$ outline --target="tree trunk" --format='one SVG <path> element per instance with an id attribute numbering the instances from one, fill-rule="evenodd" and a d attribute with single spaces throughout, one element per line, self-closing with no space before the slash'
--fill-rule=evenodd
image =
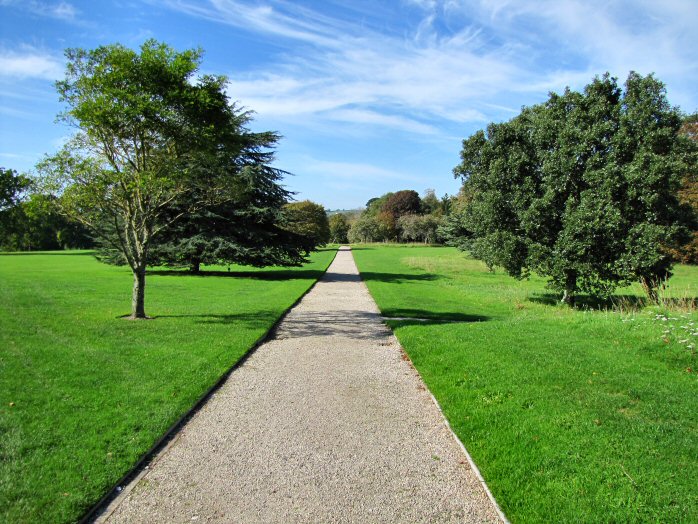
<path id="1" fill-rule="evenodd" d="M 190 272 L 194 273 L 198 273 L 200 272 L 200 268 L 201 260 L 198 258 L 193 258 L 190 263 Z"/>
<path id="2" fill-rule="evenodd" d="M 132 298 L 132 312 L 130 318 L 133 319 L 144 319 L 148 318 L 145 313 L 144 304 L 145 292 L 146 276 L 145 267 L 141 268 L 133 269 L 134 280 Z"/>
<path id="3" fill-rule="evenodd" d="M 654 304 L 658 304 L 659 302 L 658 287 L 656 279 L 653 279 L 642 275 L 641 280 L 641 284 L 649 300 Z"/>
<path id="4" fill-rule="evenodd" d="M 577 276 L 577 272 L 574 270 L 565 270 L 565 287 L 561 301 L 561 303 L 569 306 L 574 308 L 576 296 L 575 298 Z"/>

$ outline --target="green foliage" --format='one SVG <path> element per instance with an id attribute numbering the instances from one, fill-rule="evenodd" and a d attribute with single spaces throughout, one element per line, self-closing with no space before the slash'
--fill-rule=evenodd
<path id="1" fill-rule="evenodd" d="M 14 216 L 13 225 L 4 236 L 0 248 L 6 251 L 26 251 L 68 249 L 83 249 L 92 247 L 93 243 L 86 228 L 77 222 L 71 220 L 61 213 L 60 199 L 50 195 L 34 193 L 13 209 Z"/>
<path id="2" fill-rule="evenodd" d="M 91 51 L 68 49 L 66 79 L 56 83 L 61 99 L 69 108 L 60 116 L 80 130 L 60 153 L 41 162 L 39 169 L 61 194 L 64 211 L 90 228 L 106 250 L 106 260 L 129 263 L 134 276 L 132 317 L 145 318 L 144 296 L 145 274 L 154 240 L 187 214 L 205 211 L 215 213 L 216 207 L 237 202 L 238 176 L 247 169 L 258 169 L 266 183 L 274 180 L 280 173 L 266 166 L 272 157 L 267 148 L 279 140 L 275 133 L 250 134 L 244 127 L 251 117 L 230 103 L 225 91 L 226 77 L 206 75 L 195 77 L 202 57 L 199 50 L 176 51 L 164 44 L 149 40 L 136 52 L 120 45 L 103 46 Z"/>
<path id="3" fill-rule="evenodd" d="M 422 208 L 420 196 L 415 190 L 402 190 L 395 193 L 389 194 L 381 206 L 381 211 L 389 214 L 396 220 L 403 215 L 420 213 Z"/>
<path id="4" fill-rule="evenodd" d="M 155 239 L 151 254 L 154 263 L 178 267 L 188 267 L 197 272 L 201 264 L 224 264 L 239 263 L 261 267 L 270 265 L 283 266 L 295 266 L 305 262 L 310 246 L 306 238 L 283 229 L 286 219 L 282 209 L 290 195 L 279 183 L 280 172 L 265 165 L 247 166 L 239 171 L 229 189 L 230 193 L 221 203 L 206 204 L 183 216 Z M 171 214 L 181 213 L 184 206 L 178 204 L 172 208 Z"/>
<path id="5" fill-rule="evenodd" d="M 687 242 L 681 245 L 673 247 L 669 247 L 668 251 L 678 262 L 698 265 L 698 169 L 694 169 L 684 174 L 681 188 L 678 194 L 681 203 L 690 208 L 694 217 L 691 235 Z M 687 116 L 681 128 L 681 133 L 698 145 L 698 114 Z"/>
<path id="6" fill-rule="evenodd" d="M 21 202 L 26 198 L 26 195 L 32 184 L 30 179 L 22 175 L 17 174 L 13 169 L 0 168 L 0 249 L 12 249 L 12 245 L 16 243 L 15 239 L 17 235 L 19 224 L 22 218 Z"/>
<path id="7" fill-rule="evenodd" d="M 284 214 L 285 218 L 284 227 L 289 231 L 301 237 L 304 241 L 305 247 L 310 250 L 328 243 L 330 239 L 330 229 L 329 222 L 326 211 L 322 205 L 306 200 L 304 201 L 289 203 L 284 206 Z"/>
<path id="8" fill-rule="evenodd" d="M 21 202 L 32 185 L 31 181 L 28 177 L 19 174 L 15 171 L 11 169 L 7 169 L 0 167 L 0 212 L 3 212 L 18 205 Z"/>
<path id="9" fill-rule="evenodd" d="M 350 225 L 346 215 L 342 213 L 338 213 L 329 217 L 330 238 L 330 242 L 339 244 L 348 242 L 348 236 Z"/>
<path id="10" fill-rule="evenodd" d="M 186 412 L 217 379 L 234 364 L 323 273 L 335 254 L 333 249 L 312 254 L 310 263 L 298 269 L 258 269 L 234 265 L 229 274 L 224 266 L 194 277 L 187 273 L 155 270 L 149 273 L 150 300 L 161 316 L 156 322 L 129 323 L 120 318 L 130 307 L 120 292 L 131 280 L 130 270 L 99 264 L 88 252 L 59 252 L 0 256 L 0 418 L 0 521 L 28 523 L 75 522 L 115 484 L 175 421 Z"/>
<path id="11" fill-rule="evenodd" d="M 442 221 L 437 217 L 433 215 L 410 215 L 402 215 L 398 220 L 398 227 L 400 231 L 400 237 L 402 241 L 415 242 L 434 243 L 437 239 L 437 231 Z"/>
<path id="12" fill-rule="evenodd" d="M 453 428 L 470 453 L 510 522 L 698 522 L 698 492 L 694 484 L 698 475 L 695 398 L 698 393 L 698 363 L 686 339 L 698 340 L 696 304 L 698 297 L 698 267 L 678 266 L 668 284 L 666 304 L 674 310 L 666 311 L 653 307 L 642 310 L 645 301 L 638 285 L 620 290 L 611 303 L 597 305 L 587 297 L 579 297 L 580 308 L 560 307 L 546 290 L 544 278 L 533 275 L 529 281 L 518 281 L 501 272 L 489 272 L 484 264 L 450 248 L 367 246 L 353 252 L 363 278 L 384 316 L 421 319 L 388 321 Z M 608 306 L 617 300 L 633 304 L 638 311 L 628 314 L 606 309 L 581 311 L 583 298 L 587 305 Z M 675 308 L 682 303 L 688 306 L 683 312 Z"/>
<path id="13" fill-rule="evenodd" d="M 488 125 L 486 134 L 481 130 L 462 143 L 461 164 L 454 169 L 455 177 L 461 177 L 470 200 L 466 209 L 464 229 L 472 232 L 473 238 L 467 242 L 473 254 L 492 267 L 501 266 L 512 276 L 523 278 L 533 271 L 549 277 L 551 287 L 564 292 L 563 300 L 571 302 L 578 291 L 607 295 L 618 285 L 631 281 L 642 281 L 652 296 L 661 281 L 669 277 L 672 260 L 663 246 L 674 245 L 686 236 L 687 210 L 678 203 L 677 194 L 682 175 L 696 162 L 695 149 L 679 132 L 682 119 L 678 110 L 668 105 L 663 84 L 651 76 L 643 77 L 631 72 L 623 93 L 613 77 L 597 78 L 580 93 L 567 90 L 561 95 L 551 94 L 546 103 L 524 109 L 520 115 L 508 122 Z"/>
<path id="14" fill-rule="evenodd" d="M 364 243 L 381 241 L 387 238 L 387 232 L 384 225 L 373 215 L 366 212 L 359 216 L 359 218 L 353 222 L 348 233 L 349 242 L 354 243 Z"/>

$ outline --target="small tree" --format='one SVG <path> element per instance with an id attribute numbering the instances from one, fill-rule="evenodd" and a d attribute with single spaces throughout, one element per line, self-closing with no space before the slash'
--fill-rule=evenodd
<path id="1" fill-rule="evenodd" d="M 386 237 L 386 232 L 384 226 L 377 220 L 375 216 L 372 216 L 367 213 L 363 213 L 351 226 L 348 234 L 348 238 L 351 243 L 365 243 L 383 241 Z"/>
<path id="2" fill-rule="evenodd" d="M 348 234 L 350 227 L 350 225 L 345 214 L 341 213 L 337 213 L 329 217 L 330 238 L 330 242 L 335 243 L 348 243 Z"/>
<path id="3" fill-rule="evenodd" d="M 325 209 L 322 205 L 307 200 L 288 204 L 284 207 L 285 221 L 285 228 L 305 239 L 305 244 L 308 249 L 314 249 L 318 246 L 326 245 L 330 239 L 330 228 L 329 223 Z"/>
<path id="4" fill-rule="evenodd" d="M 438 218 L 432 215 L 404 215 L 398 219 L 398 225 L 400 229 L 402 240 L 429 243 L 435 242 L 437 238 L 437 230 L 441 222 Z"/>

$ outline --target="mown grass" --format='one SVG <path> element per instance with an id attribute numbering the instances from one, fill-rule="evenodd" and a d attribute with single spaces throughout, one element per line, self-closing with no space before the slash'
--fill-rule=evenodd
<path id="1" fill-rule="evenodd" d="M 335 254 L 334 248 L 313 254 L 311 263 L 301 268 L 285 269 L 219 268 L 201 277 L 180 272 L 150 271 L 146 284 L 146 310 L 155 320 L 131 322 L 119 317 L 129 313 L 131 277 L 128 269 L 102 265 L 86 252 L 12 255 L 0 255 L 0 477 L 0 522 L 66 522 L 78 520 L 226 370 L 239 360 L 297 298 L 322 274 Z"/>
<path id="2" fill-rule="evenodd" d="M 540 277 L 520 282 L 499 271 L 494 273 L 452 248 L 358 246 L 354 253 L 360 272 L 385 316 L 416 317 L 432 321 L 388 321 L 480 469 L 499 503 L 511 522 L 698 522 L 698 378 L 695 345 L 698 340 L 698 317 L 690 300 L 698 296 L 698 267 L 679 266 L 665 293 L 665 307 L 643 307 L 638 288 L 622 289 L 614 301 L 604 304 L 582 299 L 579 310 L 557 305 Z M 621 303 L 623 312 L 612 308 Z"/>

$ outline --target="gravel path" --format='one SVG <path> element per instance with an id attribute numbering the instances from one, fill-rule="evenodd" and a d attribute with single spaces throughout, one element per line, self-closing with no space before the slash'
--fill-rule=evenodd
<path id="1" fill-rule="evenodd" d="M 280 324 L 275 337 L 263 345 L 236 371 L 181 431 L 177 437 L 101 516 L 109 522 L 472 522 L 499 522 L 499 515 L 418 375 L 403 357 L 398 342 L 381 321 L 375 303 L 360 279 L 350 250 L 342 248 L 326 274 Z"/>

